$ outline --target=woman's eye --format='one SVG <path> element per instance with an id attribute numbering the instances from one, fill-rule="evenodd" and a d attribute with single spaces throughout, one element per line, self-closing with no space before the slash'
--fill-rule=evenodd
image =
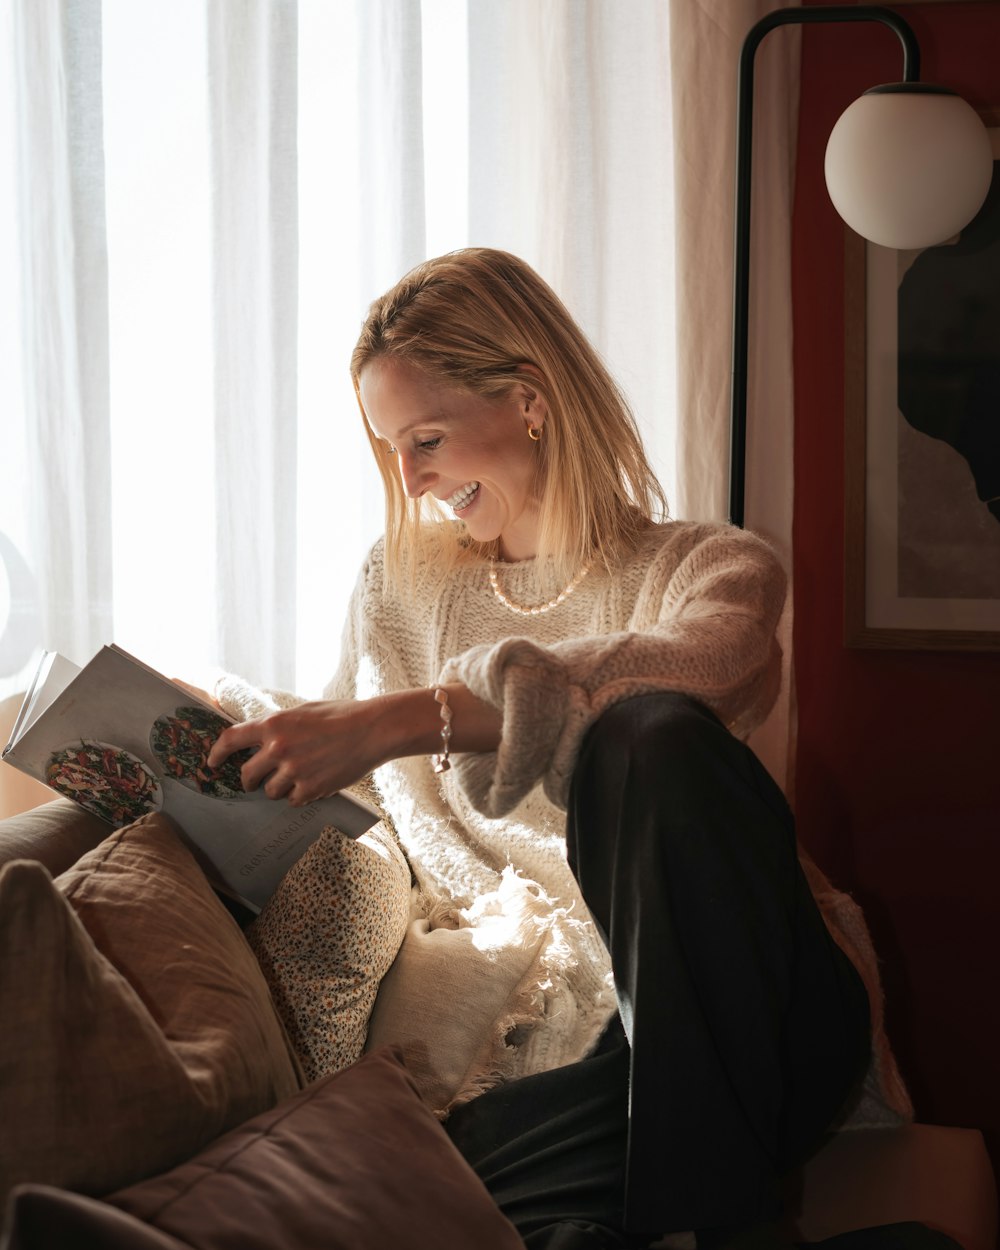
<path id="1" fill-rule="evenodd" d="M 440 437 L 436 437 L 419 442 L 418 446 L 422 450 L 433 450 L 437 448 L 442 441 Z"/>

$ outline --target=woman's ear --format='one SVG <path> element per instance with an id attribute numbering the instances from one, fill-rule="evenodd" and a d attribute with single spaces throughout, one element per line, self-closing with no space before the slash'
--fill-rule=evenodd
<path id="1" fill-rule="evenodd" d="M 544 376 L 535 365 L 523 364 L 517 367 L 522 380 L 519 385 L 517 398 L 522 416 L 534 426 L 541 427 L 548 415 L 547 403 L 544 397 Z M 537 387 L 536 383 L 543 383 L 542 388 Z"/>
<path id="2" fill-rule="evenodd" d="M 520 414 L 525 423 L 529 438 L 535 442 L 540 441 L 548 413 L 547 405 L 543 396 L 536 389 L 521 383 L 519 402 Z"/>

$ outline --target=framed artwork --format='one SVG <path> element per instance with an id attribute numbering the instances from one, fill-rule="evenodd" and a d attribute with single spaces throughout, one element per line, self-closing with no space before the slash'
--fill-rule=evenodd
<path id="1" fill-rule="evenodd" d="M 899 649 L 1000 650 L 1000 109 L 984 114 L 994 151 L 994 178 L 987 200 L 974 221 L 956 238 L 936 247 L 900 252 L 870 244 L 848 231 L 846 262 L 846 535 L 845 640 L 848 646 Z"/>

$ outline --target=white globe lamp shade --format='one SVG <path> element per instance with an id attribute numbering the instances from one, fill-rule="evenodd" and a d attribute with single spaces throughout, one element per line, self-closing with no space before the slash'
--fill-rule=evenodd
<path id="1" fill-rule="evenodd" d="M 855 231 L 872 242 L 896 249 L 915 249 L 942 243 L 962 230 L 976 214 L 987 196 L 993 173 L 993 159 L 989 137 L 980 116 L 961 97 L 945 89 L 919 83 L 901 83 L 872 88 L 847 108 L 832 131 L 826 151 L 825 172 L 829 194 L 838 213 Z"/>

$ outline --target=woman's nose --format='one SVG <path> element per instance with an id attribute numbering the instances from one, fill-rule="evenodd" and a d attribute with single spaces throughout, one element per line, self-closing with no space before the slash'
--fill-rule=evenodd
<path id="1" fill-rule="evenodd" d="M 418 498 L 426 492 L 431 474 L 417 465 L 415 457 L 407 453 L 400 451 L 398 455 L 399 469 L 404 492 L 409 498 Z"/>

